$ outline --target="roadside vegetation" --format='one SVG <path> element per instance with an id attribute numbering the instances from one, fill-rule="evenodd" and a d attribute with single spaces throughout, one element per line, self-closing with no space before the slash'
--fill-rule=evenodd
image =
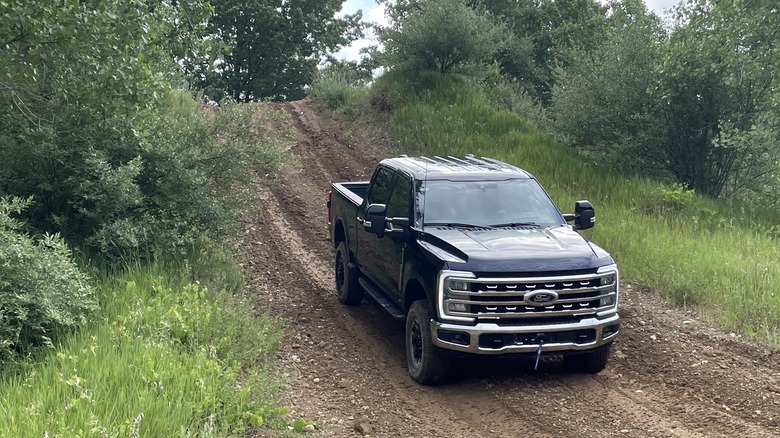
<path id="1" fill-rule="evenodd" d="M 241 270 L 234 259 L 241 239 L 239 218 L 253 199 L 257 168 L 271 169 L 290 160 L 285 153 L 289 141 L 283 132 L 267 132 L 267 127 L 285 119 L 286 114 L 261 105 L 239 105 L 226 97 L 217 104 L 186 85 L 197 82 L 199 68 L 227 48 L 207 36 L 215 13 L 209 2 L 66 2 L 20 0 L 0 3 L 0 335 L 0 436 L 243 436 L 252 427 L 287 428 L 286 409 L 279 404 L 285 381 L 273 364 L 283 323 L 255 313 L 249 302 L 258 291 L 245 290 Z M 334 45 L 340 34 L 338 25 L 332 29 Z"/>
<path id="2" fill-rule="evenodd" d="M 250 426 L 285 427 L 285 411 L 277 403 L 284 384 L 272 366 L 281 333 L 279 324 L 264 317 L 255 318 L 250 306 L 239 297 L 225 290 L 209 289 L 203 284 L 191 281 L 184 266 L 154 264 L 130 266 L 118 272 L 104 271 L 98 274 L 95 286 L 99 307 L 90 322 L 76 332 L 65 336 L 30 358 L 6 364 L 0 384 L 3 396 L 0 402 L 0 429 L 3 435 L 21 437 L 62 436 L 222 436 L 239 435 Z"/>

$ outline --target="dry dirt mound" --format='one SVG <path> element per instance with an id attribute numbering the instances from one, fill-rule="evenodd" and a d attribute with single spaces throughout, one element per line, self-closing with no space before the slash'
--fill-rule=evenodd
<path id="1" fill-rule="evenodd" d="M 325 202 L 331 182 L 368 179 L 376 163 L 390 152 L 381 145 L 388 144 L 368 127 L 341 120 L 312 100 L 277 105 L 290 114 L 289 126 L 297 143 L 292 150 L 302 165 L 279 172 L 276 185 L 258 190 L 255 212 L 244 219 L 247 281 L 257 287 L 256 308 L 287 321 L 286 337 L 278 359 L 280 367 L 291 376 L 287 402 L 293 416 L 316 422 L 319 435 L 341 437 L 569 437 L 780 437 L 780 359 L 765 349 L 705 324 L 688 313 L 675 310 L 654 295 L 623 284 L 621 300 L 622 329 L 607 370 L 596 376 L 569 374 L 556 359 L 545 359 L 536 373 L 529 362 L 511 360 L 477 360 L 461 363 L 448 386 L 422 388 L 407 376 L 403 344 L 403 327 L 368 300 L 354 309 L 340 305 L 335 296 L 332 268 L 334 254 L 328 240 Z"/>

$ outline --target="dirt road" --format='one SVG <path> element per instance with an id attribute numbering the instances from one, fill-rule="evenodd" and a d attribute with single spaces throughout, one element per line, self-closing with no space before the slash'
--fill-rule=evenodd
<path id="1" fill-rule="evenodd" d="M 407 376 L 403 344 L 403 325 L 386 316 L 378 306 L 366 300 L 356 308 L 341 306 L 334 293 L 333 250 L 328 241 L 325 202 L 330 182 L 367 179 L 379 159 L 390 153 L 380 145 L 387 143 L 367 128 L 335 117 L 316 103 L 308 100 L 279 105 L 290 114 L 289 126 L 297 143 L 291 151 L 300 159 L 301 169 L 287 169 L 276 176 L 280 182 L 258 193 L 256 215 L 245 217 L 245 251 L 249 256 L 247 281 L 257 289 L 256 308 L 287 320 L 286 337 L 279 356 L 280 367 L 289 374 L 291 386 L 287 400 L 293 416 L 316 422 L 319 436 L 350 437 L 606 437 L 780 437 L 780 356 L 699 320 L 693 314 L 673 309 L 653 294 L 624 283 L 621 292 L 622 329 L 607 370 L 596 376 L 567 373 L 554 358 L 544 360 L 536 373 L 526 361 L 476 360 L 459 364 L 448 386 L 422 388 Z"/>

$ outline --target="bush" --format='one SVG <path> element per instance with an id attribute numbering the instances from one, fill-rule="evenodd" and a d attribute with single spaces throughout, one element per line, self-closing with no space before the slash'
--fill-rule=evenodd
<path id="1" fill-rule="evenodd" d="M 525 84 L 501 72 L 497 64 L 493 64 L 479 69 L 478 73 L 466 78 L 473 88 L 482 92 L 489 101 L 498 108 L 515 113 L 532 122 L 539 127 L 550 125 L 550 121 L 547 117 L 545 109 L 538 100 L 533 97 L 534 91 L 526 88 Z"/>
<path id="2" fill-rule="evenodd" d="M 38 240 L 34 240 L 20 231 L 22 223 L 9 217 L 12 212 L 20 213 L 28 202 L 17 199 L 0 199 L 0 359 L 8 358 L 15 352 L 26 353 L 36 346 L 50 343 L 53 336 L 60 330 L 73 328 L 84 323 L 88 312 L 95 307 L 94 293 L 85 274 L 80 271 L 72 259 L 70 250 L 57 235 L 46 235 Z"/>
<path id="3" fill-rule="evenodd" d="M 358 91 L 352 86 L 331 78 L 323 78 L 312 84 L 310 91 L 310 95 L 321 98 L 331 109 L 337 109 L 349 103 Z"/>
<path id="4" fill-rule="evenodd" d="M 102 120 L 83 108 L 66 107 L 49 121 L 54 130 L 17 116 L 6 132 L 0 134 L 0 149 L 5 150 L 5 159 L 0 164 L 0 193 L 33 198 L 35 202 L 24 216 L 36 231 L 53 233 L 60 232 L 64 238 L 114 259 L 130 255 L 155 256 L 161 253 L 181 253 L 204 235 L 217 241 L 235 235 L 239 210 L 249 198 L 253 165 L 272 167 L 282 160 L 285 143 L 273 140 L 260 140 L 260 127 L 270 119 L 283 117 L 282 113 L 256 106 L 227 105 L 220 109 L 200 106 L 186 93 L 171 92 L 146 109 L 132 116 L 118 114 Z M 66 128 L 72 118 L 78 118 L 79 129 Z"/>
<path id="5" fill-rule="evenodd" d="M 503 25 L 495 23 L 490 16 L 469 7 L 464 0 L 429 0 L 419 3 L 419 9 L 410 11 L 408 16 L 404 18 L 399 29 L 390 28 L 382 30 L 380 37 L 386 48 L 383 61 L 386 66 L 434 70 L 444 74 L 462 65 L 474 63 L 478 64 L 493 57 L 505 44 L 503 34 L 507 32 Z"/>

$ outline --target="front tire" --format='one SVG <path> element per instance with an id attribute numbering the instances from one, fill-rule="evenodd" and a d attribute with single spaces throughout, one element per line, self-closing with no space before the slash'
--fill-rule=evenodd
<path id="1" fill-rule="evenodd" d="M 339 243 L 336 251 L 335 268 L 335 275 L 336 289 L 339 301 L 344 304 L 353 306 L 361 303 L 363 298 L 364 292 L 358 282 L 359 270 L 355 267 L 350 267 L 349 262 L 349 253 L 346 244 L 346 240 Z"/>
<path id="2" fill-rule="evenodd" d="M 595 350 L 586 353 L 574 354 L 564 356 L 564 363 L 567 368 L 574 372 L 590 374 L 596 374 L 604 370 L 607 365 L 611 349 L 611 343 Z"/>
<path id="3" fill-rule="evenodd" d="M 407 314 L 405 341 L 408 370 L 412 379 L 423 385 L 434 385 L 442 383 L 447 377 L 450 366 L 450 359 L 443 355 L 439 348 L 433 345 L 430 326 L 431 314 L 426 300 L 414 301 Z"/>

